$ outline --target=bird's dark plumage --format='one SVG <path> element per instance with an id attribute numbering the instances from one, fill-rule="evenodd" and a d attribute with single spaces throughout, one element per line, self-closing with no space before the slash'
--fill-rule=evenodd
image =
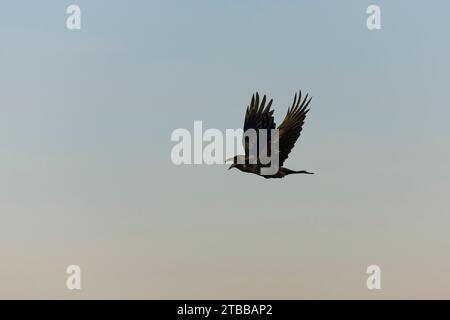
<path id="1" fill-rule="evenodd" d="M 309 110 L 308 106 L 312 98 L 308 98 L 307 94 L 302 103 L 301 91 L 299 92 L 298 101 L 297 98 L 297 94 L 295 94 L 294 100 L 292 106 L 288 110 L 286 117 L 278 128 L 279 132 L 279 143 L 280 161 L 280 165 L 283 165 L 284 161 L 287 159 L 289 154 L 294 146 L 295 143 L 299 137 L 303 127 L 304 121 Z"/>
<path id="2" fill-rule="evenodd" d="M 282 167 L 283 164 L 288 157 L 301 133 L 304 122 L 309 109 L 308 107 L 312 98 L 308 98 L 307 94 L 302 101 L 301 90 L 298 95 L 296 93 L 291 107 L 289 108 L 285 118 L 278 128 L 279 140 L 278 154 L 272 156 L 278 156 L 279 162 L 279 167 L 278 172 L 272 175 L 261 175 L 261 168 L 270 166 L 261 164 L 258 157 L 257 162 L 251 162 L 252 158 L 252 147 L 258 151 L 257 155 L 260 155 L 261 150 L 259 150 L 260 142 L 260 135 L 258 134 L 260 130 L 268 130 L 266 147 L 269 149 L 264 151 L 271 156 L 270 143 L 271 138 L 270 131 L 276 127 L 274 120 L 272 106 L 272 99 L 266 104 L 266 98 L 265 94 L 260 102 L 259 93 L 253 95 L 249 106 L 247 107 L 244 124 L 244 133 L 251 129 L 255 130 L 257 134 L 257 146 L 253 145 L 249 139 L 243 138 L 243 142 L 245 151 L 245 155 L 237 156 L 233 157 L 233 163 L 230 168 L 235 167 L 242 171 L 264 176 L 266 178 L 281 178 L 287 175 L 299 173 L 312 174 L 306 171 L 295 171 Z"/>
<path id="3" fill-rule="evenodd" d="M 260 104 L 259 101 L 259 95 L 257 92 L 252 98 L 250 105 L 247 107 L 245 119 L 244 124 L 244 133 L 251 129 L 255 130 L 257 134 L 257 145 L 253 146 L 258 152 L 259 155 L 259 130 L 268 130 L 275 129 L 276 126 L 274 121 L 273 112 L 274 112 L 271 108 L 273 100 L 271 99 L 265 106 L 266 100 L 265 94 Z M 243 140 L 246 158 L 249 158 L 251 156 L 250 152 L 251 148 L 249 139 L 246 139 L 244 135 Z M 270 133 L 267 136 L 266 146 L 270 147 Z"/>

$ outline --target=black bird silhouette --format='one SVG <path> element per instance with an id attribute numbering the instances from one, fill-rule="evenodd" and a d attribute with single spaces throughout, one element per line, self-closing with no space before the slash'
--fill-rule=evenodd
<path id="1" fill-rule="evenodd" d="M 258 148 L 262 145 L 259 143 L 260 137 L 260 130 L 266 130 L 267 141 L 266 142 L 267 150 L 263 150 L 270 158 L 271 154 L 271 139 L 270 130 L 275 128 L 272 106 L 273 98 L 265 106 L 266 96 L 264 95 L 261 102 L 258 93 L 252 95 L 250 106 L 247 107 L 243 131 L 244 135 L 243 142 L 245 151 L 245 155 L 238 155 L 228 160 L 234 159 L 229 169 L 236 168 L 244 172 L 252 173 L 267 178 L 281 178 L 291 174 L 313 174 L 312 172 L 291 170 L 282 166 L 295 144 L 300 135 L 304 121 L 309 110 L 308 106 L 312 98 L 308 98 L 308 93 L 302 102 L 301 90 L 298 95 L 296 92 L 292 105 L 288 110 L 286 117 L 278 128 L 278 155 L 279 165 L 278 171 L 274 174 L 270 175 L 265 175 L 261 174 L 261 169 L 270 166 L 270 164 L 262 164 L 259 157 L 262 153 Z M 246 138 L 245 133 L 251 129 L 255 130 L 256 134 L 256 141 L 251 142 L 250 139 Z M 257 150 L 258 159 L 255 161 L 252 150 Z"/>

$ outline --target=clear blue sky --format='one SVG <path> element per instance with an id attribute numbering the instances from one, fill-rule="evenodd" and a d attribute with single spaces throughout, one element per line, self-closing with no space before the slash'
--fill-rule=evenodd
<path id="1" fill-rule="evenodd" d="M 0 297 L 74 297 L 64 286 L 66 265 L 79 264 L 83 269 L 84 289 L 75 297 L 200 298 L 298 298 L 449 297 L 450 276 L 448 195 L 450 190 L 449 107 L 450 42 L 448 21 L 450 3 L 446 1 L 100 1 L 3 1 L 0 6 L 0 246 Z M 257 90 L 274 98 L 275 118 L 279 124 L 298 88 L 314 96 L 302 137 L 285 165 L 318 173 L 314 176 L 270 181 L 217 166 L 173 166 L 170 161 L 171 131 L 182 126 L 191 130 L 194 120 L 202 120 L 207 128 L 240 128 L 251 94 Z M 374 294 L 365 288 L 365 267 L 376 263 L 383 269 L 383 291 Z M 66 30 L 66 7 L 75 2 L 82 9 L 82 31 Z M 369 32 L 366 27 L 366 7 L 371 4 L 381 5 L 382 30 Z"/>

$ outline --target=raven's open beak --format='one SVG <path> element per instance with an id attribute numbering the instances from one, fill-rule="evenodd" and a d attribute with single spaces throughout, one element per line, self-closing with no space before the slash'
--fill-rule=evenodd
<path id="1" fill-rule="evenodd" d="M 230 158 L 226 160 L 225 159 L 225 163 L 229 163 L 227 162 L 232 161 L 232 163 L 228 169 L 229 170 L 235 167 L 234 161 L 234 157 Z"/>

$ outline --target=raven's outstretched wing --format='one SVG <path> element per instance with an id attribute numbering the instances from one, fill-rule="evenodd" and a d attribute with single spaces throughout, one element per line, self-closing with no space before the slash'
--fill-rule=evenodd
<path id="1" fill-rule="evenodd" d="M 299 92 L 298 101 L 297 98 L 297 94 L 295 94 L 294 100 L 292 106 L 288 110 L 287 114 L 285 118 L 278 128 L 279 132 L 279 165 L 282 166 L 295 144 L 301 133 L 303 124 L 309 109 L 307 108 L 312 98 L 308 99 L 308 94 L 302 102 L 301 91 Z"/>
<path id="2" fill-rule="evenodd" d="M 259 146 L 259 129 L 266 129 L 269 131 L 267 135 L 268 139 L 267 144 L 270 148 L 270 129 L 275 129 L 276 126 L 274 120 L 273 114 L 273 110 L 271 110 L 271 106 L 273 101 L 272 98 L 266 105 L 266 96 L 264 95 L 260 104 L 259 100 L 259 93 L 252 95 L 250 106 L 247 106 L 243 130 L 245 135 L 246 131 L 250 129 L 255 129 L 257 136 L 257 146 L 250 146 L 249 139 L 246 139 L 244 134 L 243 143 L 245 151 L 245 155 L 248 160 L 250 150 L 258 150 L 258 155 L 259 153 L 258 144 Z"/>

